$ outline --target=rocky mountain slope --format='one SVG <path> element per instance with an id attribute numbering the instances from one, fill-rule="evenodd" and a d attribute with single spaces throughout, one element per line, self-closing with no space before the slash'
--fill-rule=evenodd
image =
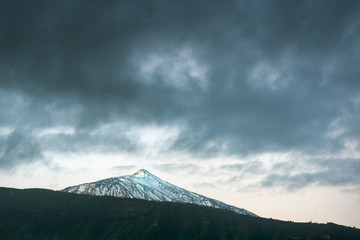
<path id="1" fill-rule="evenodd" d="M 189 203 L 204 206 L 229 210 L 238 213 L 253 216 L 257 215 L 244 209 L 229 205 L 217 200 L 209 198 L 199 194 L 191 192 L 167 182 L 157 177 L 144 169 L 142 169 L 131 175 L 110 178 L 90 183 L 86 183 L 75 186 L 68 187 L 62 190 L 63 192 L 101 196 L 111 196 L 125 198 L 133 198 L 154 201 L 163 201 L 185 203 Z"/>

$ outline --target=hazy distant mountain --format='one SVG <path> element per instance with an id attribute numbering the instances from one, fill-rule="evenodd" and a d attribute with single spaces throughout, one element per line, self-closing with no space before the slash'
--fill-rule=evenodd
<path id="1" fill-rule="evenodd" d="M 141 169 L 134 174 L 119 177 L 115 177 L 97 181 L 95 182 L 82 184 L 75 186 L 68 187 L 61 191 L 71 193 L 84 194 L 100 196 L 111 196 L 125 198 L 130 198 L 143 199 L 153 201 L 162 201 L 186 203 L 196 204 L 197 205 L 230 210 L 237 213 L 253 216 L 258 216 L 253 213 L 244 209 L 235 207 L 214 199 L 209 198 L 202 195 L 191 192 L 167 182 L 157 177 L 144 169 Z"/>

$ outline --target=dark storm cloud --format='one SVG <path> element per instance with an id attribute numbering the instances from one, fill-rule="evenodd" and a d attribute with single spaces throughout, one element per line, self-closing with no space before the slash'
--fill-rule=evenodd
<path id="1" fill-rule="evenodd" d="M 68 152 L 87 153 L 91 152 L 106 153 L 115 153 L 123 151 L 132 152 L 138 150 L 139 146 L 138 146 L 120 132 L 115 133 L 99 134 L 92 134 L 86 131 L 79 131 L 72 134 L 49 134 L 48 136 L 44 136 L 40 138 L 41 143 L 44 148 L 49 151 L 58 152 Z"/>
<path id="2" fill-rule="evenodd" d="M 17 165 L 24 163 L 42 160 L 43 158 L 41 149 L 36 139 L 31 137 L 31 134 L 17 131 L 12 132 L 7 138 L 0 138 L 0 169 L 10 169 Z"/>
<path id="3" fill-rule="evenodd" d="M 359 107 L 354 101 L 359 95 L 360 86 L 359 55 L 359 16 L 360 4 L 356 1 L 276 1 L 269 3 L 265 1 L 230 1 L 222 4 L 213 1 L 89 1 L 1 1 L 0 6 L 0 89 L 8 94 L 12 93 L 18 96 L 14 102 L 9 102 L 1 96 L 1 107 L 14 106 L 19 110 L 14 111 L 6 110 L 0 115 L 1 125 L 18 129 L 22 124 L 27 129 L 56 126 L 67 126 L 75 128 L 75 137 L 60 135 L 47 141 L 46 149 L 53 149 L 60 145 L 61 151 L 73 151 L 77 148 L 90 148 L 95 144 L 97 149 L 107 145 L 127 151 L 136 151 L 136 144 L 124 136 L 116 137 L 104 136 L 99 140 L 91 139 L 91 132 L 105 124 L 121 121 L 131 122 L 135 125 L 162 124 L 180 125 L 183 130 L 169 151 L 183 151 L 206 157 L 218 154 L 233 154 L 240 155 L 268 151 L 284 151 L 297 150 L 311 153 L 339 149 L 343 140 L 349 137 L 359 140 L 359 127 L 356 123 L 359 116 Z M 342 116 L 339 127 L 346 128 L 342 134 L 334 138 L 328 138 L 329 127 L 333 121 Z M 65 147 L 67 141 L 77 147 Z"/>

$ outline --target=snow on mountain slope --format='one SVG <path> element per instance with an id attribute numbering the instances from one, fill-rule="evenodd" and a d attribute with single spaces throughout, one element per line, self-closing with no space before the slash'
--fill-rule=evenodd
<path id="1" fill-rule="evenodd" d="M 176 186 L 161 179 L 144 169 L 142 169 L 131 175 L 110 178 L 90 183 L 80 184 L 80 185 L 68 187 L 62 190 L 63 192 L 101 196 L 111 196 L 125 198 L 132 198 L 149 200 L 154 201 L 164 201 L 175 202 L 190 203 L 198 205 L 229 210 L 238 213 L 253 216 L 258 216 L 253 213 L 244 209 L 235 207 L 213 199 L 205 197 L 205 196 L 191 192 Z"/>

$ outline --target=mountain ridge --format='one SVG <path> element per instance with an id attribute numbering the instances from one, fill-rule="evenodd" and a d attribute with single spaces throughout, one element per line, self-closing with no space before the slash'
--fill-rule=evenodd
<path id="1" fill-rule="evenodd" d="M 72 194 L 46 189 L 17 189 L 0 187 L 0 239 L 15 240 L 20 239 L 35 240 L 50 239 L 67 240 L 74 239 L 78 240 L 101 239 L 154 239 L 158 240 L 165 239 L 189 239 L 200 240 L 221 239 L 288 240 L 300 239 L 315 240 L 360 240 L 360 229 L 352 228 L 331 223 L 324 224 L 314 223 L 297 223 L 249 216 L 228 211 L 185 203 L 148 201 L 137 199 L 127 199 L 109 196 L 103 197 L 80 194 Z"/>
<path id="2" fill-rule="evenodd" d="M 245 209 L 236 207 L 208 197 L 187 190 L 165 181 L 154 175 L 145 169 L 141 169 L 131 175 L 128 175 L 103 179 L 94 182 L 86 183 L 68 187 L 60 191 L 71 193 L 84 194 L 99 196 L 111 196 L 123 198 L 131 198 L 142 199 L 152 201 L 163 201 L 195 204 L 196 205 L 229 210 L 241 214 L 253 216 L 257 216 L 257 215 Z"/>

